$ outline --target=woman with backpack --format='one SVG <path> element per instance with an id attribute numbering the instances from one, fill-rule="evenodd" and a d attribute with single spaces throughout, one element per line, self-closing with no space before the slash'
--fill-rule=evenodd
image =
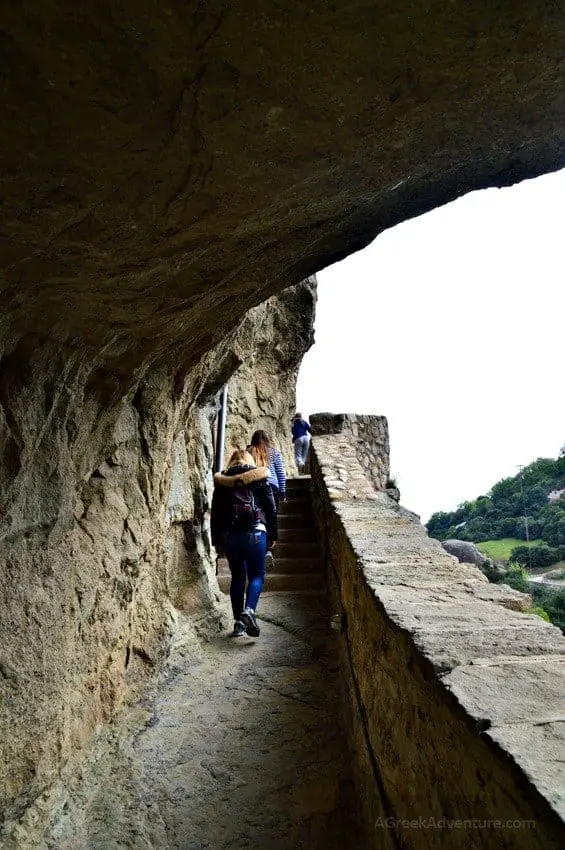
<path id="1" fill-rule="evenodd" d="M 253 457 L 247 451 L 235 450 L 232 455 L 225 471 L 214 476 L 214 489 L 211 511 L 211 538 L 217 553 L 226 555 L 232 577 L 230 593 L 234 622 L 233 637 L 243 636 L 246 632 L 251 637 L 258 637 L 260 632 L 255 613 L 265 577 L 265 559 L 268 546 L 272 546 L 277 538 L 277 521 L 276 508 L 272 491 L 268 482 L 269 472 L 268 467 L 256 467 Z"/>
<path id="2" fill-rule="evenodd" d="M 280 501 L 286 500 L 286 477 L 283 459 L 280 451 L 271 445 L 268 435 L 264 430 L 256 430 L 252 436 L 250 445 L 248 450 L 255 460 L 257 466 L 264 466 L 269 468 L 269 483 L 273 491 L 276 506 L 278 511 Z"/>

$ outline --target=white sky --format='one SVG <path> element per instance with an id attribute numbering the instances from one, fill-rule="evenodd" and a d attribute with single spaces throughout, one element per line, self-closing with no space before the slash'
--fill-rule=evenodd
<path id="1" fill-rule="evenodd" d="M 555 457 L 565 441 L 565 299 L 564 274 L 565 170 L 508 188 L 477 191 L 381 234 L 368 248 L 319 273 L 316 344 L 305 357 L 298 381 L 298 409 L 307 414 L 323 411 L 384 414 L 388 417 L 391 442 L 391 471 L 400 484 L 402 504 L 420 514 L 424 523 L 435 510 L 453 510 L 459 503 L 488 491 L 499 478 L 516 474 L 518 464 L 526 464 L 540 456 Z"/>

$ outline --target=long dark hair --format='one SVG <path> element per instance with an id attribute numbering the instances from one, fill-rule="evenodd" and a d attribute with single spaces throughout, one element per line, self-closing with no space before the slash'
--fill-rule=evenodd
<path id="1" fill-rule="evenodd" d="M 257 466 L 269 467 L 269 449 L 271 445 L 268 435 L 264 430 L 256 430 L 251 438 L 250 451 L 256 462 Z"/>

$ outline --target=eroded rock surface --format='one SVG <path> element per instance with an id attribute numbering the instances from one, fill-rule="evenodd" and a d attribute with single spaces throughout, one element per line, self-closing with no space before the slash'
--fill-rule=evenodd
<path id="1" fill-rule="evenodd" d="M 0 639 L 2 665 L 0 727 L 0 798 L 7 824 L 17 820 L 80 754 L 93 732 L 114 713 L 128 689 L 154 670 L 170 632 L 175 583 L 167 550 L 166 509 L 171 473 L 173 440 L 181 425 L 192 418 L 200 401 L 207 401 L 230 350 L 227 344 L 207 357 L 176 385 L 166 370 L 140 381 L 136 391 L 106 407 L 84 388 L 84 372 L 71 373 L 53 352 L 52 391 L 39 402 L 32 383 L 11 396 L 12 384 L 3 383 L 3 410 L 10 424 L 7 433 L 18 438 L 21 462 L 13 478 L 0 478 L 3 511 L 0 556 L 2 560 Z M 192 480 L 196 490 L 203 471 L 194 464 Z"/>
<path id="2" fill-rule="evenodd" d="M 78 6 L 68 0 L 5 5 L 2 10 L 3 100 L 2 149 L 3 306 L 9 316 L 7 346 L 32 333 L 66 344 L 79 336 L 118 371 L 130 377 L 149 352 L 164 353 L 179 345 L 195 359 L 251 305 L 366 243 L 385 227 L 445 202 L 469 189 L 512 182 L 565 164 L 563 113 L 563 16 L 560 4 L 537 0 L 525 5 L 506 0 L 468 4 L 371 2 L 332 4 L 321 0 L 294 8 L 249 0 L 230 5 L 221 2 L 126 0 L 115 7 L 88 0 Z"/>
<path id="3" fill-rule="evenodd" d="M 313 325 L 316 297 L 316 280 L 312 278 L 272 298 L 253 310 L 244 318 L 236 337 L 246 355 L 244 361 L 230 380 L 228 388 L 229 408 L 226 436 L 226 460 L 234 447 L 246 447 L 255 429 L 264 429 L 283 454 L 287 473 L 294 471 L 294 455 L 291 439 L 291 418 L 295 411 L 298 370 L 303 357 L 314 341 Z"/>

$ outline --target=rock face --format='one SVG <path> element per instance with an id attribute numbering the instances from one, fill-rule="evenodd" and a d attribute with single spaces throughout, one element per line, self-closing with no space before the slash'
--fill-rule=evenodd
<path id="1" fill-rule="evenodd" d="M 488 559 L 473 543 L 455 539 L 442 541 L 442 546 L 448 553 L 457 557 L 460 563 L 472 564 L 481 568 Z"/>
<path id="2" fill-rule="evenodd" d="M 111 715 L 129 685 L 155 663 L 169 628 L 170 559 L 165 534 L 174 442 L 180 432 L 197 435 L 202 424 L 198 417 L 239 363 L 231 334 L 249 308 L 364 245 L 385 228 L 475 188 L 509 183 L 565 165 L 562 74 L 564 17 L 558 3 L 419 4 L 408 11 L 396 2 L 278 6 L 258 0 L 234 4 L 141 0 L 32 3 L 3 5 L 0 15 L 2 82 L 0 253 L 0 687 L 0 804 L 15 819 L 73 758 L 81 744 Z M 204 501 L 198 486 L 192 498 L 199 512 Z M 199 517 L 186 540 L 199 540 Z"/>
<path id="3" fill-rule="evenodd" d="M 0 804 L 8 821 L 19 816 L 76 756 L 82 746 L 119 705 L 127 689 L 155 667 L 170 629 L 171 611 L 165 529 L 167 495 L 169 490 L 173 438 L 203 397 L 215 389 L 211 376 L 221 374 L 228 345 L 202 359 L 196 368 L 176 381 L 165 370 L 139 382 L 136 391 L 105 407 L 101 406 L 101 387 L 88 389 L 83 368 L 75 365 L 75 371 L 52 351 L 50 392 L 39 397 L 34 383 L 19 387 L 7 378 L 20 362 L 8 359 L 3 372 L 3 431 L 10 451 L 3 456 L 1 495 L 3 511 L 0 641 L 1 648 Z"/>
<path id="4" fill-rule="evenodd" d="M 239 367 L 234 389 L 246 387 L 236 422 L 248 433 L 253 419 L 245 420 L 248 399 L 259 398 L 267 377 L 279 382 L 278 409 L 293 406 L 297 363 L 311 343 L 315 301 L 315 283 L 309 280 L 250 312 L 242 325 L 207 355 L 175 385 L 164 371 L 155 386 L 142 381 L 134 396 L 121 400 L 115 424 L 107 412 L 86 443 L 72 441 L 73 432 L 64 419 L 56 425 L 64 455 L 50 454 L 55 467 L 36 496 L 35 509 L 45 525 L 34 529 L 24 509 L 11 515 L 20 523 L 3 543 L 7 568 L 0 586 L 2 597 L 0 686 L 2 690 L 0 784 L 6 820 L 5 832 L 25 847 L 25 827 L 16 824 L 24 811 L 35 822 L 42 810 L 40 792 L 73 765 L 83 745 L 120 704 L 125 694 L 155 669 L 179 611 L 194 624 L 204 623 L 208 629 L 221 623 L 227 606 L 216 585 L 214 556 L 208 532 L 208 512 L 212 487 L 213 439 L 218 390 Z M 55 484 L 59 481 L 73 512 L 69 518 L 59 505 L 60 520 L 49 523 L 46 505 L 55 504 Z M 84 480 L 77 471 L 77 457 L 98 450 L 107 457 Z M 24 496 L 28 485 L 32 504 L 34 479 L 29 470 L 29 478 L 18 477 Z M 267 358 L 267 346 L 273 346 L 281 355 Z M 150 425 L 141 411 L 151 411 Z M 63 378 L 55 391 L 64 392 Z"/>
<path id="5" fill-rule="evenodd" d="M 254 430 L 264 429 L 283 454 L 287 473 L 294 471 L 294 456 L 290 434 L 291 420 L 296 404 L 296 383 L 299 367 L 303 357 L 314 341 L 313 326 L 316 296 L 316 281 L 312 278 L 269 299 L 246 316 L 238 332 L 238 342 L 247 354 L 242 364 L 230 380 L 228 388 L 229 408 L 227 423 L 225 461 L 233 448 L 247 446 Z"/>

